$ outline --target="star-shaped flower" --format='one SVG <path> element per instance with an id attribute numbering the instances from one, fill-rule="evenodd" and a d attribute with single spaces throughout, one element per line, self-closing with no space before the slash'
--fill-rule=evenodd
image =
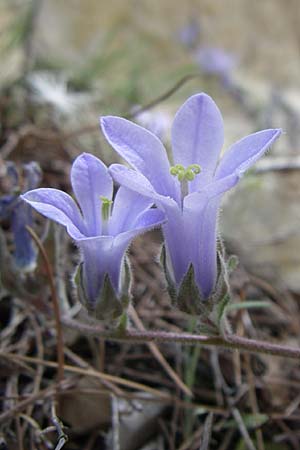
<path id="1" fill-rule="evenodd" d="M 123 294 L 123 265 L 125 252 L 134 237 L 163 223 L 164 215 L 161 211 L 150 208 L 154 201 L 122 186 L 118 191 L 113 202 L 113 181 L 106 166 L 97 158 L 90 154 L 83 153 L 74 161 L 71 172 L 71 182 L 79 207 L 69 194 L 59 190 L 48 188 L 35 189 L 24 194 L 22 198 L 39 212 L 45 216 L 65 226 L 68 233 L 75 242 L 81 251 L 83 264 L 79 271 L 82 276 L 82 288 L 87 306 L 91 310 L 96 310 L 103 299 L 101 296 L 109 283 L 110 287 L 109 291 L 114 293 L 118 300 Z"/>
<path id="2" fill-rule="evenodd" d="M 101 118 L 102 131 L 110 144 L 134 169 L 119 164 L 111 165 L 110 172 L 116 182 L 153 200 L 159 209 L 166 214 L 167 222 L 163 227 L 167 250 L 168 268 L 178 291 L 191 265 L 194 271 L 194 277 L 202 298 L 207 298 L 211 296 L 215 288 L 217 277 L 217 218 L 222 194 L 235 186 L 245 171 L 255 163 L 281 134 L 281 129 L 268 129 L 250 135 L 233 144 L 219 162 L 220 153 L 224 142 L 223 120 L 218 107 L 208 95 L 202 93 L 190 97 L 177 112 L 172 127 L 173 166 L 169 163 L 166 150 L 158 138 L 145 129 L 123 118 L 108 116 Z"/>

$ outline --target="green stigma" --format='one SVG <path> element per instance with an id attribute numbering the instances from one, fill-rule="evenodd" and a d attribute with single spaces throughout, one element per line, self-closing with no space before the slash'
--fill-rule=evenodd
<path id="1" fill-rule="evenodd" d="M 200 165 L 196 164 L 192 164 L 190 165 L 186 168 L 184 168 L 184 166 L 180 164 L 176 164 L 176 165 L 171 167 L 170 170 L 170 174 L 177 177 L 180 182 L 185 181 L 193 181 L 196 175 L 197 175 L 201 172 L 201 168 Z"/>
<path id="2" fill-rule="evenodd" d="M 111 206 L 113 202 L 113 201 L 108 199 L 108 198 L 101 196 L 100 197 L 100 198 L 102 202 L 102 211 L 101 209 L 102 216 L 102 220 L 105 222 L 109 219 L 111 210 Z"/>

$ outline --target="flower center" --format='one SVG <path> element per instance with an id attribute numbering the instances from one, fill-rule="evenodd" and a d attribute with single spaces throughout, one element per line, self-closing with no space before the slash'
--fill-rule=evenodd
<path id="1" fill-rule="evenodd" d="M 185 181 L 193 181 L 196 175 L 198 175 L 201 171 L 201 169 L 200 165 L 196 164 L 192 164 L 190 165 L 186 168 L 184 168 L 184 166 L 180 164 L 176 164 L 176 165 L 171 167 L 170 170 L 171 175 L 176 176 L 180 182 Z"/>
<path id="2" fill-rule="evenodd" d="M 181 184 L 181 186 L 182 200 L 188 193 L 188 183 L 189 181 L 193 181 L 195 179 L 196 175 L 200 174 L 201 170 L 201 166 L 197 164 L 193 164 L 189 165 L 186 169 L 183 165 L 179 164 L 175 164 L 177 165 L 170 167 L 170 174 L 176 177 L 177 177 Z"/>
<path id="3" fill-rule="evenodd" d="M 102 234 L 106 234 L 107 232 L 107 228 L 108 222 L 111 212 L 111 207 L 113 203 L 113 201 L 103 196 L 100 196 L 100 197 L 102 204 L 101 212 L 102 218 Z"/>

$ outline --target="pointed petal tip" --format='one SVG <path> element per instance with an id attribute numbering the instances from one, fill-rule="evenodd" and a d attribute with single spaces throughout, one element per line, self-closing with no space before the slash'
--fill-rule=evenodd
<path id="1" fill-rule="evenodd" d="M 221 114 L 218 106 L 211 96 L 203 92 L 200 92 L 189 97 L 183 104 L 179 110 L 184 106 L 186 106 L 189 104 L 197 103 L 199 104 L 206 105 L 206 107 L 209 107 L 216 108 L 216 109 L 220 115 Z"/>
<path id="2" fill-rule="evenodd" d="M 110 125 L 115 117 L 116 116 L 111 116 L 107 115 L 109 116 L 100 116 L 99 119 L 100 130 L 101 130 L 104 136 L 108 141 L 109 143 L 109 129 Z"/>
<path id="3" fill-rule="evenodd" d="M 172 135 L 172 146 L 174 161 L 175 164 L 181 164 L 185 166 L 192 164 L 199 164 L 205 171 L 214 172 L 224 140 L 224 128 L 222 115 L 220 110 L 212 98 L 208 95 L 204 93 L 199 93 L 188 98 L 179 109 L 176 114 L 174 119 L 171 133 Z"/>
<path id="4" fill-rule="evenodd" d="M 100 116 L 99 119 L 100 128 L 103 129 L 103 127 L 105 127 L 107 119 L 108 119 L 112 116 Z"/>
<path id="5" fill-rule="evenodd" d="M 77 156 L 73 162 L 73 165 L 75 165 L 79 163 L 83 160 L 87 163 L 96 163 L 103 165 L 105 164 L 96 156 L 90 153 L 86 152 L 82 152 L 81 154 Z"/>
<path id="6" fill-rule="evenodd" d="M 36 189 L 30 190 L 20 195 L 20 198 L 26 202 L 29 203 L 35 202 L 36 200 L 36 195 L 41 189 L 45 189 L 48 190 L 45 188 L 38 188 L 40 189 Z"/>
<path id="7" fill-rule="evenodd" d="M 258 131 L 248 136 L 253 136 L 265 134 L 270 134 L 272 139 L 273 137 L 274 139 L 280 136 L 283 132 L 282 128 L 269 128 L 271 129 L 266 129 Z"/>
<path id="8" fill-rule="evenodd" d="M 28 201 L 26 197 L 26 194 L 28 193 L 23 193 L 25 194 L 21 194 L 20 197 L 21 199 L 27 202 L 28 202 Z"/>
<path id="9" fill-rule="evenodd" d="M 284 133 L 285 132 L 281 129 L 283 128 L 272 128 L 270 129 L 266 129 L 261 131 L 257 131 L 259 132 L 253 134 L 256 134 L 263 133 L 263 132 L 272 134 L 274 138 L 276 138 L 280 136 L 280 135 Z"/>
<path id="10" fill-rule="evenodd" d="M 123 117 L 109 115 L 105 116 L 101 116 L 99 119 L 101 129 L 103 133 L 106 138 L 110 143 L 114 142 L 119 133 L 123 134 L 125 130 L 127 134 L 134 132 L 144 133 L 145 138 L 147 136 L 153 138 L 157 143 L 161 144 L 160 140 L 153 132 L 142 126 L 134 122 Z M 122 127 L 125 129 L 122 132 Z M 121 137 L 121 135 L 118 136 Z"/>
<path id="11" fill-rule="evenodd" d="M 126 119 L 118 116 L 106 115 L 108 116 L 100 116 L 99 120 L 100 126 L 101 129 L 105 137 L 109 140 L 110 133 L 111 127 L 113 127 L 124 122 L 131 122 Z"/>

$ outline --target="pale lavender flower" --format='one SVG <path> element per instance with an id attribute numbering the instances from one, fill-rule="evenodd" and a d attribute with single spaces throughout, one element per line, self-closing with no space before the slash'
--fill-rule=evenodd
<path id="1" fill-rule="evenodd" d="M 201 47 L 194 53 L 194 57 L 203 72 L 209 75 L 215 75 L 221 78 L 225 82 L 230 80 L 232 72 L 237 64 L 237 59 L 232 53 L 228 52 L 221 48 L 213 47 Z"/>
<path id="2" fill-rule="evenodd" d="M 169 132 L 171 125 L 171 118 L 169 114 L 165 111 L 159 110 L 154 111 L 152 110 L 146 110 L 148 111 L 143 111 L 135 115 L 135 119 L 137 123 L 145 128 L 150 131 L 163 141 L 165 140 L 168 132 Z M 134 109 L 133 112 L 134 114 Z"/>
<path id="3" fill-rule="evenodd" d="M 30 207 L 20 200 L 19 194 L 21 190 L 25 191 L 37 187 L 41 178 L 41 169 L 37 163 L 31 162 L 23 165 L 23 176 L 20 177 L 16 167 L 11 161 L 6 164 L 6 171 L 7 187 L 8 193 L 0 197 L 0 219 L 7 219 L 10 224 L 13 237 L 14 250 L 13 255 L 13 261 L 15 268 L 24 272 L 30 272 L 35 269 L 37 260 L 37 249 L 26 227 L 28 226 L 33 227 L 33 222 L 32 211 Z M 21 179 L 23 186 L 21 187 Z"/>
<path id="4" fill-rule="evenodd" d="M 188 48 L 193 49 L 197 43 L 199 39 L 200 35 L 200 30 L 201 28 L 199 23 L 197 19 L 191 17 L 186 25 L 181 28 L 177 33 L 178 39 L 182 44 Z"/>
<path id="5" fill-rule="evenodd" d="M 170 167 L 165 148 L 156 136 L 139 126 L 122 118 L 110 116 L 101 118 L 102 129 L 106 138 L 113 147 L 135 170 L 131 169 L 119 164 L 112 165 L 109 170 L 116 182 L 152 199 L 160 210 L 166 213 L 167 222 L 163 227 L 166 244 L 169 269 L 178 290 L 191 265 L 194 270 L 195 281 L 203 298 L 207 298 L 213 293 L 217 278 L 217 216 L 222 194 L 235 186 L 243 174 L 269 147 L 281 134 L 281 129 L 269 129 L 252 134 L 235 143 L 218 162 L 224 139 L 222 115 L 214 102 L 208 95 L 202 93 L 190 97 L 177 112 L 172 127 L 172 141 L 174 166 Z"/>
<path id="6" fill-rule="evenodd" d="M 160 225 L 164 219 L 163 212 L 150 208 L 153 201 L 124 187 L 120 187 L 112 203 L 113 187 L 113 182 L 105 165 L 97 158 L 90 154 L 83 153 L 74 161 L 71 172 L 71 182 L 80 210 L 72 197 L 66 193 L 57 189 L 43 188 L 30 191 L 21 197 L 40 213 L 66 227 L 68 233 L 75 242 L 81 251 L 83 260 L 82 271 L 83 290 L 88 308 L 93 311 L 101 300 L 101 296 L 108 276 L 110 284 L 118 300 L 122 294 L 122 283 L 124 255 L 131 241 L 135 236 Z"/>

